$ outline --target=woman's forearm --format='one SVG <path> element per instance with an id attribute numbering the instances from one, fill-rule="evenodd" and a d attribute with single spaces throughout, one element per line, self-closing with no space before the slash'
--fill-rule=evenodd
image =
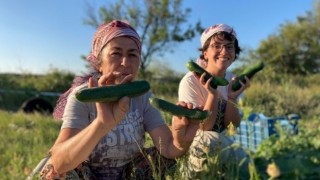
<path id="1" fill-rule="evenodd" d="M 151 131 L 150 135 L 151 135 L 154 144 L 157 148 L 161 155 L 165 157 L 170 159 L 174 159 L 181 156 L 187 152 L 191 142 L 187 143 L 183 141 L 179 141 L 178 139 L 182 139 L 178 137 L 184 136 L 185 131 L 175 130 L 173 125 L 171 130 L 165 126 L 162 126 Z M 167 136 L 168 134 L 172 134 L 172 136 Z"/>
<path id="2" fill-rule="evenodd" d="M 52 159 L 52 163 L 55 171 L 61 174 L 77 167 L 81 163 L 88 158 L 88 157 L 100 140 L 105 134 L 111 130 L 110 128 L 107 128 L 97 121 L 93 121 L 90 125 L 75 135 L 62 142 L 57 142 L 51 150 Z M 68 132 L 63 132 L 65 130 L 62 130 L 62 134 Z"/>
<path id="3" fill-rule="evenodd" d="M 200 125 L 200 129 L 203 130 L 211 130 L 215 124 L 218 111 L 218 98 L 214 95 L 209 93 L 207 100 L 205 104 L 204 109 L 205 110 L 209 111 L 210 113 L 209 117 L 202 123 Z"/>
<path id="4" fill-rule="evenodd" d="M 170 159 L 174 159 L 182 156 L 188 151 L 191 144 L 198 128 L 198 126 L 194 126 L 194 128 L 190 129 L 181 128 L 181 124 L 177 126 L 176 127 L 174 122 L 170 130 L 166 125 L 154 129 L 150 133 L 151 136 L 154 144 L 157 148 L 161 155 L 165 157 Z M 175 121 L 181 121 L 180 119 L 176 119 Z"/>

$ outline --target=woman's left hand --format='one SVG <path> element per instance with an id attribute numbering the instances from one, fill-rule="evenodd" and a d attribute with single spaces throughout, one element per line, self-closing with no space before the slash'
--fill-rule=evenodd
<path id="1" fill-rule="evenodd" d="M 250 82 L 249 78 L 245 76 L 246 83 L 244 83 L 240 81 L 239 81 L 241 85 L 240 89 L 236 91 L 233 91 L 232 89 L 232 85 L 235 83 L 236 77 L 233 77 L 231 80 L 231 81 L 228 86 L 228 97 L 229 99 L 233 99 L 236 100 L 239 95 L 246 89 L 249 87 L 250 87 Z"/>
<path id="2" fill-rule="evenodd" d="M 188 148 L 191 144 L 199 127 L 200 122 L 199 120 L 195 120 L 189 119 L 185 117 L 181 116 L 173 116 L 172 126 L 173 142 L 175 146 L 182 150 L 183 149 Z M 179 102 L 176 104 L 189 109 L 193 109 L 193 104 L 189 103 L 181 102 Z M 199 107 L 199 109 L 202 109 L 204 107 Z"/>

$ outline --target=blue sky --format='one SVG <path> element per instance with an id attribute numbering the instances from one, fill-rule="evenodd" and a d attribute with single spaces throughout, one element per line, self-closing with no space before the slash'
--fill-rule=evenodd
<path id="1" fill-rule="evenodd" d="M 108 1 L 96 0 L 56 0 L 52 1 L 46 0 L 0 0 L 0 73 L 6 72 L 23 73 L 45 73 L 52 68 L 58 68 L 80 74 L 86 71 L 85 63 L 79 56 L 89 54 L 93 34 L 95 30 L 93 27 L 84 24 L 83 22 L 86 17 L 86 6 L 88 2 L 94 6 L 98 7 Z M 262 1 L 256 0 L 184 0 L 183 7 L 190 7 L 192 11 L 189 16 L 189 23 L 193 23 L 200 20 L 203 26 L 207 27 L 217 23 L 225 23 L 233 27 L 237 33 L 241 47 L 254 49 L 258 46 L 260 41 L 265 39 L 270 35 L 277 32 L 281 24 L 288 22 L 295 22 L 298 16 L 305 16 L 306 12 L 313 10 L 314 0 L 266 0 Z M 169 53 L 164 56 L 158 58 L 174 69 L 179 72 L 187 72 L 185 65 L 190 58 L 196 59 L 200 53 L 197 50 L 200 45 L 200 36 L 197 36 L 191 41 L 181 43 L 174 47 L 174 53 Z"/>

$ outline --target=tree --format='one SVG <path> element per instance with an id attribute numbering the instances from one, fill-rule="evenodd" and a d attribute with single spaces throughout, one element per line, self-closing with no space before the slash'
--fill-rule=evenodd
<path id="1" fill-rule="evenodd" d="M 146 70 L 155 55 L 161 56 L 165 53 L 172 51 L 172 46 L 177 43 L 192 39 L 198 33 L 202 32 L 203 30 L 199 21 L 194 25 L 183 26 L 187 22 L 187 18 L 192 9 L 188 8 L 184 9 L 181 8 L 182 0 L 135 0 L 131 1 L 119 0 L 112 4 L 100 7 L 98 13 L 98 18 L 92 6 L 88 5 L 87 13 L 88 17 L 85 21 L 85 23 L 96 28 L 103 22 L 109 22 L 114 19 L 128 21 L 138 32 L 142 41 L 142 60 L 140 70 L 141 76 L 145 77 Z M 182 27 L 186 27 L 186 30 L 182 30 Z"/>
<path id="2" fill-rule="evenodd" d="M 304 75 L 316 73 L 320 73 L 320 0 L 315 5 L 314 11 L 307 12 L 306 16 L 302 16 L 297 18 L 297 22 L 288 22 L 281 26 L 279 32 L 271 35 L 265 40 L 263 40 L 253 56 L 252 57 L 256 59 L 260 59 L 265 61 L 274 72 L 278 73 L 297 74 Z"/>

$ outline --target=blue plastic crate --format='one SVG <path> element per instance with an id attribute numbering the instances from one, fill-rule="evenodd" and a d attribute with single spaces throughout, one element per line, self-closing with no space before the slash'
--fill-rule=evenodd
<path id="1" fill-rule="evenodd" d="M 232 139 L 246 149 L 251 149 L 249 150 L 255 151 L 258 145 L 267 138 L 272 135 L 278 135 L 275 128 L 275 124 L 278 122 L 283 130 L 291 134 L 295 134 L 298 132 L 297 125 L 299 118 L 298 114 L 292 114 L 284 116 L 276 117 L 268 117 L 261 113 L 254 113 L 249 116 L 248 120 L 242 120 L 239 127 L 237 128 L 238 132 L 237 135 L 233 136 Z"/>

